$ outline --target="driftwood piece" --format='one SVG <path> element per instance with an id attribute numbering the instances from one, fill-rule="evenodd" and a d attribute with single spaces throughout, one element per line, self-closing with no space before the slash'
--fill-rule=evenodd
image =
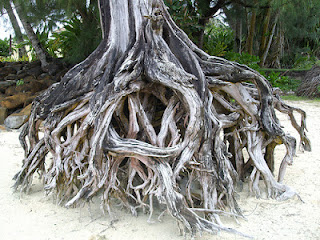
<path id="1" fill-rule="evenodd" d="M 52 86 L 34 101 L 30 119 L 21 132 L 20 141 L 25 151 L 22 169 L 15 176 L 15 188 L 25 192 L 30 188 L 34 172 L 40 172 L 43 178 L 45 190 L 56 194 L 61 203 L 68 207 L 75 205 L 81 200 L 88 200 L 97 195 L 101 197 L 102 207 L 112 214 L 111 198 L 116 197 L 136 216 L 138 209 L 149 210 L 151 220 L 154 200 L 166 205 L 170 213 L 192 233 L 201 230 L 212 232 L 223 230 L 236 233 L 238 231 L 224 227 L 218 217 L 227 212 L 233 216 L 243 216 L 236 200 L 234 184 L 249 175 L 251 189 L 259 198 L 260 190 L 258 183 L 260 178 L 264 180 L 269 196 L 281 200 L 292 197 L 297 193 L 282 182 L 286 166 L 291 163 L 296 148 L 294 139 L 284 133 L 275 114 L 276 107 L 290 116 L 301 137 L 301 144 L 306 150 L 310 150 L 310 144 L 305 134 L 305 120 L 299 125 L 294 119 L 292 111 L 298 111 L 305 117 L 303 110 L 290 108 L 277 97 L 267 80 L 257 72 L 245 66 L 216 57 L 209 56 L 193 44 L 171 19 L 162 1 L 130 0 L 99 1 L 104 38 L 99 46 L 87 59 L 70 70 L 59 83 Z M 273 150 L 277 144 L 285 144 L 287 152 L 281 165 L 279 182 L 273 178 Z M 44 137 L 39 137 L 39 127 L 42 122 L 44 127 Z M 250 160 L 244 159 L 244 148 L 248 152 Z M 46 156 L 50 151 L 54 161 L 49 161 Z"/>

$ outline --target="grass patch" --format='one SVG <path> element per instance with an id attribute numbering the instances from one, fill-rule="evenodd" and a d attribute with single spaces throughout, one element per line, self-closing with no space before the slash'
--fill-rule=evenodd
<path id="1" fill-rule="evenodd" d="M 280 97 L 284 100 L 295 101 L 305 101 L 316 102 L 320 102 L 320 98 L 316 98 L 312 99 L 305 97 L 293 95 L 284 95 Z"/>

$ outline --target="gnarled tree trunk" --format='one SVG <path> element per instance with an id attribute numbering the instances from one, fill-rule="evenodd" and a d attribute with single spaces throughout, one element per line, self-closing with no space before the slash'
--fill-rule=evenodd
<path id="1" fill-rule="evenodd" d="M 263 177 L 270 197 L 285 199 L 296 194 L 292 189 L 274 178 L 270 169 L 274 146 L 285 143 L 288 151 L 281 165 L 280 174 L 282 177 L 287 164 L 291 164 L 295 149 L 295 140 L 283 132 L 275 115 L 274 107 L 291 115 L 294 110 L 282 102 L 265 79 L 255 71 L 245 66 L 208 55 L 195 46 L 171 19 L 162 1 L 136 0 L 100 0 L 101 20 L 104 38 L 100 45 L 87 59 L 70 70 L 59 83 L 55 84 L 34 101 L 31 116 L 19 137 L 26 153 L 21 171 L 15 176 L 15 187 L 23 191 L 29 189 L 35 171 L 42 173 L 46 191 L 55 193 L 65 206 L 75 205 L 81 199 L 88 200 L 97 195 L 101 196 L 102 204 L 111 214 L 110 198 L 116 197 L 136 215 L 139 208 L 147 209 L 152 217 L 154 199 L 166 205 L 170 213 L 189 230 L 193 233 L 199 230 L 215 232 L 221 229 L 232 232 L 237 231 L 221 226 L 218 214 L 228 211 L 235 216 L 242 216 L 235 198 L 234 186 L 239 176 L 250 175 L 253 191 L 259 196 L 258 180 Z M 310 146 L 305 131 L 304 113 L 302 110 L 302 125 L 296 125 L 303 145 L 307 150 Z M 251 167 L 246 166 L 242 152 L 245 147 L 249 152 Z M 44 137 L 39 137 L 39 128 L 42 122 L 44 127 Z M 45 156 L 50 152 L 53 157 L 52 163 Z"/>

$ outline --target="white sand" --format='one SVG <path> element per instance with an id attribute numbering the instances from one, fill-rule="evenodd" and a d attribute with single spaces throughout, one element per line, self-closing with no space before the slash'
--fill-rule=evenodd
<path id="1" fill-rule="evenodd" d="M 45 196 L 40 183 L 35 182 L 30 195 L 13 193 L 11 188 L 13 184 L 12 177 L 20 169 L 23 152 L 18 140 L 19 133 L 0 130 L 0 162 L 0 239 L 11 240 L 75 239 L 79 240 L 100 239 L 116 240 L 121 239 L 139 240 L 141 239 L 158 240 L 178 239 L 182 240 L 185 238 L 179 235 L 179 231 L 176 223 L 169 215 L 165 215 L 162 222 L 158 222 L 154 214 L 155 223 L 151 224 L 147 223 L 147 216 L 141 213 L 137 218 L 130 215 L 126 210 L 116 209 L 115 213 L 118 217 L 118 221 L 110 226 L 110 217 L 102 215 L 97 201 L 90 205 L 90 209 L 86 206 L 74 209 L 67 209 L 56 205 L 55 201 Z M 253 235 L 255 239 L 287 239 L 291 240 L 300 239 L 320 239 L 320 114 L 320 103 L 294 102 L 292 104 L 304 109 L 307 113 L 307 125 L 309 129 L 308 136 L 312 143 L 312 152 L 302 153 L 298 151 L 293 166 L 288 167 L 284 182 L 298 191 L 305 203 L 295 198 L 285 202 L 278 202 L 274 200 L 260 199 L 250 196 L 246 186 L 240 194 L 239 204 L 248 220 L 239 220 L 239 225 L 232 219 L 226 218 L 222 219 L 225 224 L 247 234 Z M 221 232 L 217 235 L 204 234 L 195 238 L 204 240 L 223 239 L 245 239 L 245 238 Z M 285 129 L 297 137 L 286 116 L 278 115 Z M 279 147 L 276 153 L 277 167 L 284 154 L 284 147 Z"/>

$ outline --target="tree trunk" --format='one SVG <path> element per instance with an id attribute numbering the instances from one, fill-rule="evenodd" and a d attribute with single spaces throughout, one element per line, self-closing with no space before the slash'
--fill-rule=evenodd
<path id="1" fill-rule="evenodd" d="M 46 191 L 55 193 L 58 199 L 68 207 L 76 204 L 81 200 L 89 200 L 100 192 L 103 207 L 111 214 L 111 197 L 117 198 L 135 215 L 140 207 L 149 211 L 151 219 L 153 212 L 153 202 L 157 200 L 167 206 L 169 213 L 194 234 L 198 230 L 213 232 L 221 230 L 239 233 L 235 230 L 222 226 L 218 214 L 226 214 L 241 217 L 242 213 L 236 201 L 234 188 L 238 173 L 252 175 L 253 192 L 259 195 L 258 181 L 260 176 L 264 177 L 269 196 L 279 199 L 286 199 L 296 194 L 291 188 L 275 180 L 264 157 L 265 148 L 273 142 L 286 144 L 287 154 L 283 161 L 283 172 L 287 163 L 291 163 L 295 147 L 292 139 L 283 133 L 272 106 L 287 107 L 273 91 L 267 80 L 258 73 L 248 67 L 206 54 L 188 39 L 185 33 L 178 28 L 170 17 L 163 2 L 159 0 L 100 0 L 101 20 L 104 38 L 99 46 L 87 59 L 70 70 L 59 83 L 54 85 L 35 100 L 29 120 L 21 132 L 20 141 L 26 153 L 22 168 L 15 177 L 15 188 L 25 191 L 30 189 L 34 172 L 40 172 L 44 182 Z M 253 165 L 249 172 L 243 173 L 243 158 L 240 153 L 246 147 Z M 232 152 L 239 153 L 232 164 L 227 146 L 234 146 Z M 302 115 L 302 125 L 298 126 L 300 135 L 305 133 L 304 115 Z M 39 126 L 43 121 L 44 137 L 39 136 Z M 54 156 L 50 166 L 46 157 L 49 152 Z M 302 144 L 310 146 L 308 139 L 303 135 Z"/>
<path id="2" fill-rule="evenodd" d="M 44 49 L 35 33 L 34 33 L 33 29 L 31 25 L 28 21 L 27 18 L 21 9 L 21 8 L 18 3 L 17 5 L 15 5 L 17 13 L 22 24 L 26 33 L 26 34 L 31 42 L 32 46 L 34 49 L 41 63 L 41 68 L 42 66 L 43 70 L 47 70 L 48 64 L 49 66 L 48 59 L 49 55 L 48 54 Z"/>
<path id="3" fill-rule="evenodd" d="M 269 24 L 271 16 L 271 7 L 270 7 L 266 9 L 263 24 L 261 38 L 260 44 L 260 48 L 259 55 L 260 59 L 265 51 L 268 37 L 269 35 Z"/>
<path id="4" fill-rule="evenodd" d="M 23 36 L 17 20 L 12 8 L 12 7 L 9 1 L 4 1 L 4 6 L 9 16 L 10 21 L 15 33 L 15 37 L 16 37 L 18 43 L 24 42 L 23 41 Z M 26 55 L 26 51 L 24 47 L 21 47 L 19 50 L 19 57 L 24 56 Z"/>
<path id="5" fill-rule="evenodd" d="M 246 51 L 251 55 L 253 55 L 253 45 L 255 32 L 256 24 L 256 9 L 257 1 L 255 1 L 255 6 L 253 9 L 252 7 L 250 22 L 249 26 L 247 39 L 246 44 Z"/>
<path id="6" fill-rule="evenodd" d="M 275 17 L 274 21 L 271 28 L 271 31 L 267 39 L 267 41 L 261 56 L 260 66 L 264 66 L 270 49 L 271 45 L 275 32 L 278 19 L 279 13 L 277 13 Z"/>
<path id="7" fill-rule="evenodd" d="M 269 54 L 270 58 L 268 66 L 271 68 L 281 68 L 280 58 L 283 56 L 284 50 L 284 40 L 283 31 L 281 26 L 281 22 L 277 23 L 276 32 L 275 42 L 274 40 L 271 46 L 271 51 L 270 49 L 271 54 Z"/>
<path id="8" fill-rule="evenodd" d="M 235 52 L 239 53 L 240 55 L 242 51 L 242 21 L 236 21 L 235 26 L 235 31 L 234 48 Z"/>

